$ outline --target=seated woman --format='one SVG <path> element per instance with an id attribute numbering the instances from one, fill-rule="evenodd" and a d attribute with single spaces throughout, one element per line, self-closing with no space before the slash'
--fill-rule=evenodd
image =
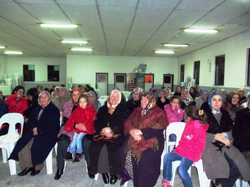
<path id="1" fill-rule="evenodd" d="M 156 95 L 157 102 L 157 106 L 162 109 L 164 110 L 164 107 L 165 105 L 171 103 L 168 101 L 170 100 L 166 98 L 165 95 L 165 90 L 159 90 L 159 92 L 158 90 L 156 94 L 157 96 Z"/>
<path id="2" fill-rule="evenodd" d="M 225 187 L 232 187 L 237 179 L 241 176 L 248 181 L 250 178 L 250 169 L 245 159 L 236 147 L 230 143 L 234 141 L 230 131 L 233 125 L 232 119 L 230 117 L 229 113 L 222 108 L 222 106 L 224 95 L 219 92 L 215 91 L 209 94 L 208 102 L 204 103 L 200 108 L 207 114 L 209 127 L 207 131 L 206 146 L 202 156 L 204 170 L 208 178 L 213 180 L 212 185 Z"/>
<path id="3" fill-rule="evenodd" d="M 121 92 L 117 90 L 113 90 L 110 94 L 110 98 L 106 105 L 102 106 L 99 110 L 97 114 L 96 119 L 94 123 L 95 129 L 95 134 L 98 135 L 101 133 L 107 137 L 111 137 L 114 133 L 114 135 L 120 134 L 114 145 L 108 142 L 101 140 L 97 141 L 93 141 L 89 148 L 90 160 L 90 165 L 89 172 L 92 176 L 97 173 L 101 173 L 105 184 L 110 183 L 111 184 L 115 184 L 118 178 L 121 174 L 121 169 L 120 160 L 118 154 L 118 149 L 121 143 L 122 144 L 124 125 L 124 121 L 129 117 L 129 111 L 124 103 L 121 102 Z M 109 173 L 111 177 L 107 174 Z"/>
<path id="4" fill-rule="evenodd" d="M 174 95 L 181 96 L 181 86 L 177 86 L 176 88 L 176 92 L 175 90 Z"/>
<path id="5" fill-rule="evenodd" d="M 193 99 L 194 101 L 196 97 L 199 97 L 199 93 L 196 89 L 195 87 L 190 87 L 189 91 L 190 95 Z"/>
<path id="6" fill-rule="evenodd" d="M 132 98 L 127 101 L 126 104 L 130 111 L 131 114 L 135 108 L 139 107 L 141 102 L 140 103 L 141 99 L 142 89 L 139 87 L 135 88 L 132 92 Z"/>
<path id="7" fill-rule="evenodd" d="M 38 175 L 43 166 L 43 162 L 45 161 L 51 150 L 54 146 L 57 140 L 57 135 L 60 129 L 59 120 L 59 116 L 60 116 L 58 108 L 50 101 L 50 94 L 46 91 L 42 91 L 39 95 L 39 102 L 38 100 L 39 105 L 30 114 L 27 126 L 30 131 L 25 134 L 18 140 L 14 149 L 9 158 L 14 160 L 19 161 L 20 166 L 22 171 L 17 176 L 22 176 L 27 175 L 30 171 L 32 176 Z"/>
<path id="8" fill-rule="evenodd" d="M 182 91 L 181 92 L 181 101 L 182 99 L 181 106 L 181 107 L 184 111 L 185 107 L 190 106 L 195 106 L 196 104 L 192 97 L 191 96 L 188 91 L 188 88 L 187 87 L 183 87 Z"/>
<path id="9" fill-rule="evenodd" d="M 208 89 L 202 88 L 200 91 L 200 96 L 195 98 L 196 105 L 199 109 L 203 103 L 206 102 L 207 102 L 208 95 L 209 93 Z"/>
<path id="10" fill-rule="evenodd" d="M 88 91 L 87 95 L 90 103 L 94 104 L 94 108 L 97 113 L 98 111 L 101 106 L 101 104 L 98 100 L 95 92 L 93 91 Z"/>
<path id="11" fill-rule="evenodd" d="M 250 100 L 247 101 L 248 107 L 237 112 L 236 115 L 235 126 L 234 124 L 232 133 L 234 140 L 233 144 L 236 148 L 240 149 L 239 150 L 244 156 L 247 161 L 249 168 L 250 166 L 250 125 Z M 250 185 L 250 181 L 248 181 L 249 183 Z"/>
<path id="12" fill-rule="evenodd" d="M 168 99 L 170 99 L 172 97 L 172 93 L 170 88 L 168 87 L 164 89 L 165 93 L 165 97 Z"/>
<path id="13" fill-rule="evenodd" d="M 136 108 L 126 121 L 125 120 L 124 127 L 124 134 L 126 135 L 126 139 L 123 144 L 119 151 L 119 154 L 121 158 L 122 168 L 122 178 L 121 185 L 132 178 L 135 187 L 153 187 L 156 183 L 160 173 L 161 156 L 163 151 L 164 145 L 164 141 L 163 132 L 168 125 L 168 121 L 167 116 L 164 110 L 160 109 L 156 104 L 155 100 L 152 96 L 145 93 L 145 95 L 143 94 L 141 101 L 141 107 Z"/>
<path id="14" fill-rule="evenodd" d="M 224 102 L 223 106 L 222 106 L 224 110 L 228 111 L 233 122 L 235 121 L 236 116 L 236 112 L 237 112 L 242 109 L 244 108 L 239 104 L 239 98 L 240 98 L 239 94 L 235 91 L 232 91 L 228 93 L 226 97 L 226 102 Z"/>

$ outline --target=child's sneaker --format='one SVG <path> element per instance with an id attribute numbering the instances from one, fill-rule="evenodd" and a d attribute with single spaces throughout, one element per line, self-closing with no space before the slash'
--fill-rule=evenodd
<path id="1" fill-rule="evenodd" d="M 164 179 L 162 181 L 162 187 L 172 187 L 172 184 L 171 186 L 170 181 L 168 181 Z"/>
<path id="2" fill-rule="evenodd" d="M 78 162 L 83 158 L 82 154 L 77 153 L 76 152 L 75 157 L 73 161 L 74 162 Z"/>
<path id="3" fill-rule="evenodd" d="M 73 157 L 72 159 L 72 153 L 69 152 L 68 151 L 64 160 L 68 161 L 72 161 Z"/>

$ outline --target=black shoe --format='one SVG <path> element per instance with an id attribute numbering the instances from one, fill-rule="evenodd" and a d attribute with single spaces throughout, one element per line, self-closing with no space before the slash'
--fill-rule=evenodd
<path id="1" fill-rule="evenodd" d="M 110 180 L 110 184 L 115 184 L 117 180 L 117 176 L 115 175 L 113 176 L 111 176 Z"/>
<path id="2" fill-rule="evenodd" d="M 29 167 L 31 168 L 27 167 L 24 169 L 24 170 L 19 173 L 18 172 L 18 176 L 22 176 L 26 175 L 30 172 L 33 171 L 34 167 Z"/>
<path id="3" fill-rule="evenodd" d="M 69 152 L 68 151 L 64 160 L 68 161 L 72 161 L 73 157 L 72 159 L 72 153 Z"/>
<path id="4" fill-rule="evenodd" d="M 55 180 L 59 180 L 60 179 L 62 174 L 63 174 L 63 169 L 58 169 L 54 178 Z"/>
<path id="5" fill-rule="evenodd" d="M 103 173 L 102 176 L 104 183 L 107 184 L 109 183 L 109 175 L 107 173 Z"/>
<path id="6" fill-rule="evenodd" d="M 96 176 L 95 175 L 90 173 L 88 173 L 89 178 L 92 179 Z"/>
<path id="7" fill-rule="evenodd" d="M 83 158 L 82 154 L 77 153 L 76 152 L 75 157 L 73 161 L 74 162 L 78 162 Z"/>
<path id="8" fill-rule="evenodd" d="M 33 169 L 30 175 L 33 176 L 34 176 L 40 173 L 41 170 L 39 170 Z"/>

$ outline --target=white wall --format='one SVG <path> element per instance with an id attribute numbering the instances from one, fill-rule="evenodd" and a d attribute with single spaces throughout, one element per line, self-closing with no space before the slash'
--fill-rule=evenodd
<path id="1" fill-rule="evenodd" d="M 109 73 L 109 84 L 114 84 L 114 73 L 126 73 L 129 80 L 129 73 L 133 73 L 134 69 L 138 68 L 140 64 L 147 64 L 147 68 L 146 73 L 154 73 L 154 84 L 158 84 L 163 85 L 163 74 L 167 74 L 169 73 L 174 74 L 174 84 L 177 84 L 177 77 L 179 77 L 178 66 L 178 58 L 169 58 L 157 57 L 159 58 L 151 57 L 131 57 L 125 56 L 127 57 L 115 56 L 94 56 L 72 55 L 67 55 L 67 61 L 66 66 L 67 72 L 67 76 L 71 76 L 73 84 L 85 84 L 87 83 L 92 85 L 90 86 L 95 86 L 95 80 L 96 72 L 103 73 Z"/>
<path id="2" fill-rule="evenodd" d="M 35 65 L 35 82 L 46 82 L 47 80 L 47 65 L 59 65 L 60 71 L 60 82 L 65 82 L 66 80 L 66 58 L 52 58 L 28 57 L 7 57 L 7 72 L 10 73 L 19 73 L 22 77 L 23 73 L 23 65 Z"/>
<path id="3" fill-rule="evenodd" d="M 221 55 L 225 54 L 225 69 L 224 88 L 241 88 L 246 87 L 247 83 L 246 81 L 247 77 L 247 49 L 250 48 L 250 44 L 249 40 L 250 36 L 250 32 L 246 32 L 218 43 L 178 58 L 180 67 L 181 64 L 185 64 L 185 78 L 190 75 L 193 79 L 194 61 L 200 61 L 200 82 L 199 86 L 217 87 L 214 85 L 215 81 L 215 57 Z M 212 65 L 211 67 L 211 71 L 209 71 L 209 62 L 210 60 Z"/>
<path id="4" fill-rule="evenodd" d="M 5 72 L 6 74 L 7 69 L 6 64 L 7 60 L 6 56 L 0 55 L 0 81 L 2 78 L 2 76 Z"/>

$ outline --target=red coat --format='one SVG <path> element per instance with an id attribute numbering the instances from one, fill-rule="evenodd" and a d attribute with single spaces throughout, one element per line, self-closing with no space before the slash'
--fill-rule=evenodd
<path id="1" fill-rule="evenodd" d="M 79 134 L 79 133 L 94 134 L 95 130 L 94 128 L 94 124 L 93 123 L 96 116 L 96 112 L 92 103 L 89 103 L 85 109 L 84 109 L 79 106 L 75 109 L 66 123 L 64 127 L 65 130 L 69 132 L 71 132 L 74 130 L 75 130 L 75 132 Z M 74 129 L 74 128 L 75 124 L 82 123 L 83 123 L 87 129 L 87 131 L 82 131 L 78 129 Z"/>
<path id="2" fill-rule="evenodd" d="M 8 106 L 9 108 L 9 113 L 18 113 L 23 114 L 23 113 L 28 107 L 28 98 L 20 98 L 18 103 L 16 103 L 17 94 L 13 94 L 7 98 L 4 102 L 4 104 Z"/>
<path id="3" fill-rule="evenodd" d="M 189 159 L 195 162 L 196 162 L 199 160 L 200 160 L 202 153 L 205 148 L 206 140 L 206 132 L 209 126 L 208 124 L 205 125 L 200 123 L 199 120 L 193 120 L 189 122 L 187 122 L 180 141 L 179 144 L 175 150 L 175 152 L 181 156 Z"/>

